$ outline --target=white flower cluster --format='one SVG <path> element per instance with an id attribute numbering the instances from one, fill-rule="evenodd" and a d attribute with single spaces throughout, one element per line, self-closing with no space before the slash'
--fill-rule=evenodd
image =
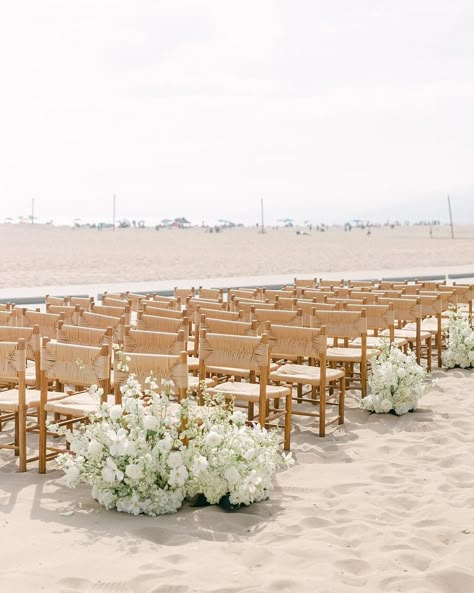
<path id="1" fill-rule="evenodd" d="M 449 320 L 446 335 L 446 349 L 442 354 L 442 362 L 444 367 L 451 368 L 457 367 L 466 368 L 474 367 L 474 331 L 468 318 L 459 314 L 452 310 L 449 315 Z"/>
<path id="2" fill-rule="evenodd" d="M 231 506 L 245 505 L 268 498 L 272 483 L 272 477 L 282 463 L 288 465 L 292 463 L 291 453 L 282 457 L 279 451 L 277 431 L 268 431 L 257 424 L 251 427 L 246 425 L 246 415 L 240 411 L 227 410 L 224 406 L 224 402 L 217 400 L 214 406 L 208 404 L 207 409 L 209 413 L 203 415 L 199 431 L 190 442 L 190 447 L 193 452 L 193 463 L 190 469 L 190 478 L 187 484 L 187 491 L 189 498 L 199 494 L 204 495 L 209 504 L 216 504 L 224 497 L 228 497 Z"/>
<path id="3" fill-rule="evenodd" d="M 78 431 L 64 431 L 72 452 L 59 456 L 59 463 L 65 472 L 66 484 L 71 488 L 82 482 L 92 486 L 92 496 L 106 508 L 134 514 L 158 515 L 178 511 L 186 498 L 202 493 L 210 503 L 216 503 L 225 495 L 230 495 L 231 502 L 249 504 L 267 497 L 271 486 L 272 477 L 278 466 L 292 461 L 281 456 L 274 431 L 268 432 L 258 426 L 245 426 L 245 415 L 231 410 L 223 401 L 214 405 L 194 406 L 187 400 L 178 404 L 172 404 L 167 393 L 160 392 L 152 376 L 148 380 L 144 392 L 132 374 L 122 388 L 122 405 L 103 405 L 100 412 Z"/>
<path id="4" fill-rule="evenodd" d="M 414 352 L 404 353 L 394 345 L 390 346 L 389 341 L 384 341 L 380 355 L 372 361 L 372 366 L 368 381 L 371 391 L 369 395 L 361 400 L 360 408 L 377 413 L 387 413 L 392 411 L 399 416 L 411 411 L 416 410 L 419 398 L 431 388 L 427 381 L 428 375 L 425 369 L 417 363 Z"/>

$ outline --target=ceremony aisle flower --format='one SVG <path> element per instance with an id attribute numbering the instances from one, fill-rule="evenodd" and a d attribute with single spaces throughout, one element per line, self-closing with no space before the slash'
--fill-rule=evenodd
<path id="1" fill-rule="evenodd" d="M 238 410 L 233 410 L 233 406 L 220 397 L 207 401 L 203 408 L 202 423 L 194 437 L 190 442 L 190 448 L 193 452 L 193 463 L 190 469 L 190 477 L 186 486 L 189 498 L 201 494 L 209 504 L 220 504 L 228 509 L 250 504 L 267 498 L 272 487 L 272 478 L 279 467 L 292 465 L 291 454 L 281 454 L 278 440 L 279 436 L 276 430 L 267 431 L 258 424 L 251 426 L 246 425 L 246 414 Z"/>
<path id="2" fill-rule="evenodd" d="M 250 426 L 245 424 L 246 416 L 242 413 L 233 411 L 232 405 L 222 399 L 207 400 L 203 407 L 187 399 L 178 404 L 171 401 L 169 391 L 160 391 L 152 376 L 147 379 L 145 390 L 131 374 L 122 388 L 122 405 L 103 404 L 100 412 L 90 418 L 90 422 L 73 431 L 63 430 L 72 452 L 62 454 L 58 460 L 65 473 L 66 485 L 73 487 L 82 482 L 92 486 L 92 496 L 105 508 L 133 514 L 157 515 L 176 512 L 186 499 L 201 494 L 209 504 L 219 503 L 227 496 L 231 507 L 254 502 L 267 498 L 272 486 L 272 480 L 277 469 L 292 464 L 291 456 L 281 454 L 276 431 L 268 431 L 257 424 Z"/>
<path id="3" fill-rule="evenodd" d="M 459 314 L 455 311 L 451 311 L 449 315 L 448 327 L 445 334 L 446 338 L 446 349 L 442 354 L 442 362 L 444 367 L 449 368 L 459 367 L 464 368 L 474 367 L 474 330 L 471 322 L 468 317 Z"/>
<path id="4" fill-rule="evenodd" d="M 360 405 L 362 409 L 377 413 L 387 413 L 392 412 L 399 416 L 411 411 L 416 410 L 419 398 L 431 388 L 428 380 L 429 376 L 425 369 L 417 363 L 414 352 L 410 351 L 407 355 L 394 345 L 390 345 L 387 339 L 382 343 L 382 349 L 380 355 L 373 359 L 371 371 L 368 380 L 371 392 L 368 396 L 362 399 Z"/>

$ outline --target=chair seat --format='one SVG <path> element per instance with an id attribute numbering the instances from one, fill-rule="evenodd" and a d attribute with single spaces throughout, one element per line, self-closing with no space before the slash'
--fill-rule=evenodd
<path id="1" fill-rule="evenodd" d="M 230 381 L 229 382 L 225 382 L 207 390 L 207 394 L 218 394 L 220 393 L 227 397 L 233 397 L 237 400 L 242 401 L 240 400 L 255 402 L 259 402 L 260 390 L 260 385 L 257 383 L 234 382 Z M 268 399 L 284 398 L 291 394 L 291 388 L 283 386 L 278 386 L 268 385 L 266 388 L 266 394 Z"/>
<path id="2" fill-rule="evenodd" d="M 0 410 L 4 411 L 15 412 L 19 409 L 19 394 L 18 389 L 8 389 L 10 390 L 0 392 Z M 25 396 L 27 409 L 34 408 L 38 408 L 40 404 L 41 393 L 40 390 L 34 389 L 27 389 Z M 48 392 L 48 401 L 60 400 L 67 397 L 67 394 L 60 392 Z"/>
<path id="3" fill-rule="evenodd" d="M 294 364 L 285 364 L 276 371 L 270 373 L 269 378 L 272 381 L 284 381 L 290 383 L 310 384 L 316 386 L 320 385 L 320 367 Z M 344 371 L 335 369 L 327 368 L 326 371 L 326 381 L 329 382 L 337 380 L 344 377 Z"/>
<path id="4" fill-rule="evenodd" d="M 192 356 L 188 354 L 188 367 L 190 371 L 197 371 L 199 368 L 199 358 Z"/>
<path id="5" fill-rule="evenodd" d="M 380 348 L 382 344 L 381 341 L 389 336 L 367 336 L 367 347 L 376 349 Z M 406 338 L 400 337 L 395 337 L 394 341 L 397 346 L 401 347 L 405 346 L 408 342 Z M 361 338 L 357 338 L 348 344 L 351 347 L 361 347 L 362 343 Z"/>
<path id="6" fill-rule="evenodd" d="M 251 372 L 247 369 L 227 367 L 217 367 L 209 366 L 205 368 L 209 372 L 218 375 L 238 376 L 244 378 L 249 378 Z M 270 363 L 269 368 L 269 372 L 276 371 L 280 366 L 276 363 Z M 259 375 L 259 371 L 257 369 L 256 373 L 257 377 Z"/>
<path id="7" fill-rule="evenodd" d="M 427 318 L 422 320 L 421 324 L 421 328 L 422 332 L 429 332 L 433 334 L 436 334 L 438 330 L 438 324 L 436 319 L 432 318 Z M 412 323 L 408 323 L 403 329 L 408 330 L 416 330 L 416 325 Z M 442 319 L 441 325 L 442 329 L 447 328 L 448 324 L 448 319 Z"/>
<path id="8" fill-rule="evenodd" d="M 190 374 L 189 376 L 188 374 L 188 389 L 192 391 L 197 391 L 200 383 L 199 378 Z M 210 378 L 206 378 L 205 380 L 206 388 L 207 389 L 216 385 L 216 381 L 214 379 Z"/>
<path id="9" fill-rule="evenodd" d="M 412 342 L 416 340 L 417 334 L 416 329 L 411 329 L 404 328 L 400 329 L 395 329 L 395 337 L 398 338 L 398 337 L 405 338 L 408 342 Z M 425 340 L 431 337 L 431 332 L 421 331 L 420 334 L 420 339 Z M 381 333 L 387 337 L 389 334 L 385 331 Z"/>
<path id="10" fill-rule="evenodd" d="M 326 357 L 328 361 L 343 362 L 360 362 L 362 358 L 362 353 L 361 348 L 341 347 L 333 347 L 327 349 L 327 357 Z M 367 359 L 373 358 L 379 354 L 381 350 L 375 349 L 367 349 L 366 352 Z"/>
<path id="11" fill-rule="evenodd" d="M 89 392 L 81 392 L 70 395 L 66 395 L 63 399 L 49 402 L 45 405 L 45 411 L 62 415 L 75 417 L 79 418 L 93 413 L 99 411 L 101 403 L 99 398 L 90 394 Z M 112 405 L 116 402 L 114 396 L 108 395 L 107 402 Z"/>

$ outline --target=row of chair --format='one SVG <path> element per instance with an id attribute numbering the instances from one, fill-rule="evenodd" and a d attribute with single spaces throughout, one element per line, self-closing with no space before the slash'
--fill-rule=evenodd
<path id="1" fill-rule="evenodd" d="M 273 305 L 280 300 L 310 301 L 311 307 L 282 308 L 277 309 L 255 292 L 252 299 L 243 289 L 232 297 L 234 304 L 250 301 L 249 316 L 243 310 L 229 311 L 221 298 L 187 297 L 186 306 L 194 309 L 191 314 L 177 305 L 182 296 L 123 299 L 121 295 L 109 295 L 108 309 L 85 311 L 77 302 L 73 307 L 76 317 L 72 316 L 66 322 L 64 310 L 55 310 L 50 307 L 68 307 L 72 305 L 48 302 L 46 314 L 5 305 L 0 310 L 0 337 L 9 361 L 0 373 L 4 382 L 18 384 L 16 409 L 13 402 L 15 390 L 0 392 L 0 422 L 15 417 L 17 428 L 13 447 L 20 457 L 20 469 L 25 469 L 26 463 L 21 426 L 32 410 L 37 411 L 36 420 L 28 429 L 38 430 L 40 435 L 40 470 L 44 472 L 46 461 L 58 451 L 46 452 L 46 413 L 64 417 L 66 422 L 84 412 L 90 394 L 64 395 L 60 385 L 87 386 L 95 378 L 104 384 L 104 397 L 110 398 L 113 384 L 114 401 L 120 401 L 120 387 L 123 375 L 118 367 L 112 372 L 112 342 L 118 343 L 132 357 L 171 357 L 187 373 L 175 375 L 177 393 L 182 396 L 193 381 L 199 398 L 199 379 L 206 379 L 211 393 L 222 392 L 247 405 L 250 420 L 258 419 L 264 425 L 284 417 L 284 447 L 290 447 L 291 417 L 300 413 L 319 416 L 319 434 L 323 437 L 327 424 L 326 403 L 336 403 L 339 412 L 329 422 L 343 423 L 346 381 L 355 377 L 354 364 L 359 367 L 359 384 L 364 397 L 367 392 L 367 371 L 370 358 L 376 355 L 379 336 L 386 335 L 402 348 L 413 343 L 420 357 L 422 341 L 426 344 L 427 365 L 431 365 L 431 337 L 436 334 L 438 361 L 441 353 L 440 321 L 453 295 L 449 290 L 438 290 L 433 294 L 377 295 L 377 303 L 360 302 L 347 292 L 337 303 L 324 302 L 272 293 Z M 54 368 L 71 368 L 72 361 L 49 367 L 47 361 L 55 359 L 53 351 L 63 353 L 65 348 L 95 348 L 95 356 L 109 357 L 107 378 L 91 373 L 92 362 L 87 359 L 83 366 L 89 369 L 86 379 L 78 376 L 76 356 L 73 376 L 55 375 Z M 35 373 L 33 384 L 40 397 L 27 387 L 28 379 L 26 361 L 32 357 L 41 374 Z M 421 332 L 423 317 L 436 322 L 436 331 Z M 413 317 L 401 320 L 396 308 L 403 305 Z M 296 404 L 309 403 L 309 408 L 293 404 L 292 384 L 298 384 Z M 11 376 L 13 367 L 21 374 L 23 357 L 25 361 L 25 375 Z M 56 386 L 52 396 L 42 395 L 53 382 Z M 303 396 L 302 385 L 311 386 L 309 399 Z M 54 337 L 39 348 L 40 336 Z M 151 358 L 146 358 L 142 369 L 151 365 Z M 25 404 L 18 393 L 24 390 Z M 88 342 L 95 333 L 95 345 Z M 329 395 L 335 395 L 335 402 L 330 401 Z M 237 353 L 231 349 L 238 343 Z M 369 295 L 374 290 L 363 290 Z"/>

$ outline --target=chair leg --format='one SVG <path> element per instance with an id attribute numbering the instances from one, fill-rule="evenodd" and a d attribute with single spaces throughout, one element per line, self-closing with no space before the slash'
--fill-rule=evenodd
<path id="1" fill-rule="evenodd" d="M 39 462 L 38 473 L 42 474 L 46 473 L 46 440 L 47 436 L 46 431 L 46 414 L 44 410 L 40 407 L 38 410 L 39 436 Z"/>
<path id="2" fill-rule="evenodd" d="M 19 459 L 19 472 L 25 472 L 27 464 L 26 459 L 26 408 L 23 406 L 19 406 L 18 414 L 18 418 L 16 423 L 18 428 L 18 435 L 17 440 Z"/>
<path id="3" fill-rule="evenodd" d="M 320 404 L 319 427 L 319 437 L 325 437 L 326 419 L 326 389 L 320 389 Z"/>
<path id="4" fill-rule="evenodd" d="M 284 451 L 290 451 L 291 427 L 292 405 L 292 393 L 290 387 L 290 393 L 286 397 L 286 411 L 285 416 L 284 439 Z"/>
<path id="5" fill-rule="evenodd" d="M 345 377 L 340 378 L 339 395 L 339 418 L 338 423 L 339 425 L 344 423 L 345 403 Z"/>
<path id="6" fill-rule="evenodd" d="M 437 358 L 438 368 L 442 368 L 442 337 L 440 333 L 437 333 L 436 338 L 437 354 Z"/>
<path id="7" fill-rule="evenodd" d="M 367 367 L 368 366 L 360 364 L 360 369 L 361 389 L 362 398 L 365 398 L 367 394 Z"/>
<path id="8" fill-rule="evenodd" d="M 254 413 L 255 415 L 254 408 L 254 404 L 253 402 L 249 402 L 248 405 L 248 421 L 251 422 L 254 420 Z"/>
<path id="9" fill-rule="evenodd" d="M 14 455 L 17 456 L 19 455 L 19 416 L 18 412 L 16 412 L 14 418 Z"/>

